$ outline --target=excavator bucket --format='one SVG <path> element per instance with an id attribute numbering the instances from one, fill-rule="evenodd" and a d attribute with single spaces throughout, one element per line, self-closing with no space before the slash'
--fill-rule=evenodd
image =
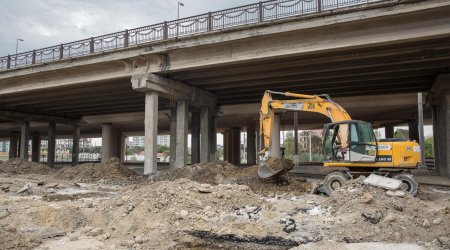
<path id="1" fill-rule="evenodd" d="M 293 169 L 294 165 L 292 161 L 290 160 L 279 158 L 270 158 L 266 161 L 261 161 L 259 165 L 258 166 L 258 176 L 263 179 L 272 178 L 277 177 Z"/>

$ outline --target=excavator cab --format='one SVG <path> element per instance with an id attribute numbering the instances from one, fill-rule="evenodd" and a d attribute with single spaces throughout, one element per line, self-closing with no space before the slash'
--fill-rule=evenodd
<path id="1" fill-rule="evenodd" d="M 376 161 L 377 151 L 377 143 L 375 135 L 370 123 L 354 120 L 350 120 L 341 122 L 326 124 L 324 130 L 324 140 L 323 144 L 324 154 L 324 158 L 326 162 L 365 162 L 367 163 Z"/>

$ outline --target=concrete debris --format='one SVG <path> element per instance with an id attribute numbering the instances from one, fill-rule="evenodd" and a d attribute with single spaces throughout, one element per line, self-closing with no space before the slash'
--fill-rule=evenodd
<path id="1" fill-rule="evenodd" d="M 395 214 L 390 212 L 391 213 L 389 213 L 384 217 L 382 221 L 383 223 L 387 223 L 387 224 L 395 221 L 397 217 Z"/>
<path id="2" fill-rule="evenodd" d="M 52 183 L 45 184 L 45 186 L 43 187 L 50 188 L 54 188 L 58 187 L 59 184 L 54 182 Z"/>
<path id="3" fill-rule="evenodd" d="M 441 218 L 437 218 L 437 219 L 432 220 L 432 222 L 434 225 L 438 225 L 441 224 L 442 220 Z"/>
<path id="4" fill-rule="evenodd" d="M 380 176 L 375 174 L 371 174 L 366 178 L 363 181 L 364 184 L 373 186 L 378 187 L 389 190 L 395 190 L 399 189 L 402 183 L 402 181 L 393 179 L 391 178 Z"/>
<path id="5" fill-rule="evenodd" d="M 294 219 L 288 218 L 290 219 L 285 220 L 285 224 L 286 224 L 283 229 L 284 232 L 289 233 L 296 231 L 297 229 L 296 223 Z"/>
<path id="6" fill-rule="evenodd" d="M 32 184 L 30 183 L 26 183 L 28 184 L 24 184 L 26 185 L 24 186 L 18 190 L 17 191 L 18 194 L 22 193 L 26 191 L 30 188 Z"/>
<path id="7" fill-rule="evenodd" d="M 388 190 L 387 192 L 386 190 L 386 195 L 391 197 L 395 197 L 404 198 L 406 194 L 404 191 L 400 190 L 392 191 L 393 190 Z"/>
<path id="8" fill-rule="evenodd" d="M 11 213 L 8 208 L 0 208 L 0 220 L 5 218 L 8 217 Z"/>
<path id="9" fill-rule="evenodd" d="M 197 164 L 148 178 L 122 177 L 110 179 L 102 176 L 87 178 L 87 168 L 80 172 L 82 177 L 76 176 L 59 178 L 55 175 L 20 175 L 0 174 L 0 183 L 15 191 L 27 185 L 32 187 L 32 192 L 15 193 L 0 193 L 0 245 L 6 249 L 50 249 L 62 245 L 76 249 L 285 249 L 297 246 L 301 249 L 313 243 L 319 248 L 324 241 L 334 241 L 333 250 L 340 244 L 346 245 L 373 242 L 380 244 L 398 242 L 435 250 L 446 249 L 449 235 L 447 222 L 450 218 L 447 194 L 426 190 L 431 188 L 424 185 L 418 198 L 406 193 L 403 198 L 387 195 L 386 189 L 364 184 L 363 177 L 347 181 L 340 189 L 333 192 L 329 197 L 309 194 L 310 179 L 306 182 L 296 181 L 291 175 L 286 179 L 291 184 L 283 186 L 280 182 L 258 181 L 254 167 L 237 167 L 220 161 L 207 164 Z"/>
<path id="10" fill-rule="evenodd" d="M 431 225 L 428 219 L 425 219 L 422 224 L 423 227 L 425 228 L 429 228 Z"/>
<path id="11" fill-rule="evenodd" d="M 363 217 L 368 221 L 373 224 L 377 224 L 381 219 L 383 215 L 381 211 L 365 211 L 361 213 L 362 217 Z"/>
<path id="12" fill-rule="evenodd" d="M 373 200 L 373 196 L 369 193 L 365 193 L 362 197 L 361 202 L 362 200 L 362 203 L 368 204 L 372 202 Z"/>

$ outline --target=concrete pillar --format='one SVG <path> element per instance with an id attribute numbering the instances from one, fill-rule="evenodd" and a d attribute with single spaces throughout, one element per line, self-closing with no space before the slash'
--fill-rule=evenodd
<path id="1" fill-rule="evenodd" d="M 217 123 L 216 119 L 215 114 L 210 114 L 210 120 L 209 124 L 210 128 L 210 134 L 209 139 L 210 137 L 209 150 L 209 160 L 212 161 L 216 160 L 217 142 Z"/>
<path id="2" fill-rule="evenodd" d="M 49 124 L 48 135 L 48 139 L 47 158 L 47 165 L 50 167 L 54 167 L 55 162 L 56 144 L 56 123 L 54 122 L 50 122 Z"/>
<path id="3" fill-rule="evenodd" d="M 148 175 L 157 171 L 157 147 L 158 113 L 158 94 L 154 92 L 146 92 L 145 95 L 145 116 L 144 120 L 145 126 L 145 147 L 144 152 L 145 156 L 144 163 L 144 175 Z"/>
<path id="4" fill-rule="evenodd" d="M 211 137 L 210 114 L 210 110 L 207 108 L 201 108 L 200 117 L 200 129 L 201 139 L 200 148 L 201 146 L 200 155 L 200 160 L 202 163 L 211 161 L 210 160 L 210 148 L 211 140 L 210 135 Z"/>
<path id="5" fill-rule="evenodd" d="M 73 141 L 72 148 L 72 166 L 75 166 L 79 164 L 79 151 L 80 133 L 80 127 L 75 125 L 73 128 L 73 132 L 72 143 Z"/>
<path id="6" fill-rule="evenodd" d="M 9 147 L 9 159 L 13 159 L 17 157 L 18 155 L 18 136 L 17 134 L 13 134 L 10 136 Z"/>
<path id="7" fill-rule="evenodd" d="M 112 124 L 102 124 L 102 146 L 101 150 L 102 154 L 102 162 L 107 162 L 112 156 L 113 158 L 113 129 Z"/>
<path id="8" fill-rule="evenodd" d="M 416 119 L 412 120 L 410 120 L 408 121 L 409 135 L 410 140 L 416 140 L 414 141 L 419 142 L 419 137 L 418 120 Z"/>
<path id="9" fill-rule="evenodd" d="M 421 156 L 421 168 L 426 168 L 425 149 L 425 145 L 424 126 L 423 107 L 423 96 L 421 92 L 419 93 L 418 94 L 418 122 L 419 127 L 418 127 Z"/>
<path id="10" fill-rule="evenodd" d="M 224 143 L 223 147 L 224 161 L 229 161 L 228 152 L 229 142 L 228 138 L 229 140 L 229 132 L 228 130 L 224 130 L 223 134 L 222 132 L 223 137 L 223 141 Z"/>
<path id="11" fill-rule="evenodd" d="M 281 158 L 280 141 L 280 117 L 279 115 L 275 115 L 272 129 L 271 134 L 272 139 L 271 141 L 270 156 L 276 158 Z"/>
<path id="12" fill-rule="evenodd" d="M 256 132 L 256 154 L 257 152 L 256 162 L 259 163 L 259 153 L 261 150 L 261 138 L 259 132 L 260 134 L 260 129 L 259 125 L 260 127 L 259 121 L 255 124 Z"/>
<path id="13" fill-rule="evenodd" d="M 256 163 L 256 138 L 255 125 L 252 121 L 252 123 L 247 124 L 247 164 L 251 165 L 255 165 Z"/>
<path id="14" fill-rule="evenodd" d="M 240 147 L 241 143 L 240 136 L 241 129 L 238 127 L 233 127 L 230 134 L 231 134 L 230 138 L 231 140 L 230 147 L 231 145 L 230 152 L 230 162 L 235 165 L 240 164 Z"/>
<path id="15" fill-rule="evenodd" d="M 385 138 L 394 138 L 394 125 L 390 124 L 389 125 L 385 125 Z"/>
<path id="16" fill-rule="evenodd" d="M 184 167 L 187 163 L 188 149 L 188 105 L 185 100 L 178 100 L 177 103 L 177 118 L 176 141 L 176 152 L 175 167 L 180 168 Z"/>
<path id="17" fill-rule="evenodd" d="M 39 162 L 40 160 L 41 141 L 40 134 L 36 132 L 32 134 L 32 161 L 35 162 Z"/>
<path id="18" fill-rule="evenodd" d="M 298 112 L 296 111 L 294 111 L 294 160 L 295 166 L 297 166 L 299 162 L 299 152 L 298 143 L 299 145 L 298 136 Z"/>
<path id="19" fill-rule="evenodd" d="M 450 74 L 444 74 L 438 76 L 432 88 L 428 93 L 427 98 L 427 106 L 433 108 L 433 129 L 435 160 L 435 167 L 440 175 L 450 177 Z"/>
<path id="20" fill-rule="evenodd" d="M 23 160 L 28 161 L 29 153 L 28 154 L 29 144 L 29 132 L 30 122 L 28 121 L 22 123 L 20 141 L 20 158 Z"/>
<path id="21" fill-rule="evenodd" d="M 118 158 L 121 162 L 122 160 L 122 155 L 123 139 L 121 131 L 119 128 L 114 128 L 113 131 L 113 137 L 114 141 L 113 146 L 114 144 L 113 157 L 114 157 Z"/>
<path id="22" fill-rule="evenodd" d="M 200 146 L 201 145 L 200 140 L 200 135 L 201 131 L 200 126 L 200 113 L 198 112 L 192 112 L 191 123 L 191 163 L 194 164 L 199 163 L 201 158 L 200 157 L 201 153 Z"/>
<path id="23" fill-rule="evenodd" d="M 170 168 L 174 168 L 175 164 L 176 154 L 176 130 L 177 118 L 176 120 L 177 109 L 175 108 L 171 108 L 170 123 L 170 158 L 169 165 L 170 163 Z"/>

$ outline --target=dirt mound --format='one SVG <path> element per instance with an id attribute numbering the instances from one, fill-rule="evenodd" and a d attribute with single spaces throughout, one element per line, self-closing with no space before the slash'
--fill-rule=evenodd
<path id="1" fill-rule="evenodd" d="M 152 183 L 126 193 L 121 197 L 109 199 L 102 204 L 101 209 L 113 219 L 110 223 L 115 225 L 118 230 L 111 233 L 113 238 L 120 239 L 119 245 L 133 245 L 137 237 L 143 242 L 142 249 L 165 249 L 189 247 L 198 245 L 201 240 L 198 236 L 192 236 L 193 232 L 199 232 L 206 231 L 220 235 L 231 233 L 237 237 L 242 237 L 246 235 L 258 235 L 262 236 L 280 234 L 281 230 L 275 230 L 262 223 L 262 211 L 270 211 L 270 205 L 250 190 L 247 186 L 239 185 L 218 185 L 202 184 L 185 179 L 179 179 L 174 181 L 161 181 Z M 132 233 L 124 237 L 128 231 Z"/>
<path id="2" fill-rule="evenodd" d="M 152 178 L 152 180 L 159 181 L 163 181 L 176 180 L 182 178 L 189 179 L 201 183 L 206 183 L 215 185 L 222 184 L 236 184 L 249 186 L 252 191 L 259 194 L 276 195 L 281 193 L 302 194 L 311 190 L 311 185 L 302 179 L 298 179 L 291 177 L 280 179 L 273 179 L 263 180 L 257 176 L 257 165 L 246 167 L 239 167 L 224 161 L 217 161 L 213 162 L 196 164 L 177 169 L 173 169 L 162 172 Z"/>
<path id="3" fill-rule="evenodd" d="M 0 173 L 21 174 L 40 174 L 45 175 L 50 174 L 54 171 L 46 165 L 34 162 L 28 162 L 18 158 L 15 159 L 11 159 L 5 162 L 0 163 Z"/>
<path id="4" fill-rule="evenodd" d="M 450 220 L 450 211 L 448 207 L 438 205 L 430 201 L 425 201 L 400 191 L 397 196 L 392 195 L 392 191 L 387 191 L 383 189 L 363 184 L 364 176 L 357 179 L 349 181 L 341 188 L 333 192 L 325 201 L 323 205 L 327 206 L 336 215 L 344 215 L 346 222 L 349 222 L 355 226 L 350 228 L 343 221 L 342 230 L 345 233 L 343 239 L 348 242 L 361 242 L 372 238 L 379 241 L 398 242 L 405 241 L 410 243 L 419 238 L 423 241 L 431 241 L 437 236 L 443 236 L 448 237 L 450 233 L 447 227 Z M 389 233 L 385 233 L 387 229 Z"/>
<path id="5" fill-rule="evenodd" d="M 101 179 L 105 179 L 120 180 L 131 179 L 138 176 L 134 172 L 130 170 L 125 166 L 121 164 L 119 159 L 115 158 L 111 158 L 108 162 L 102 163 L 88 163 L 79 165 L 72 167 L 65 167 L 57 172 L 55 173 L 55 177 L 63 179 L 72 179 L 86 181 L 93 181 Z"/>

